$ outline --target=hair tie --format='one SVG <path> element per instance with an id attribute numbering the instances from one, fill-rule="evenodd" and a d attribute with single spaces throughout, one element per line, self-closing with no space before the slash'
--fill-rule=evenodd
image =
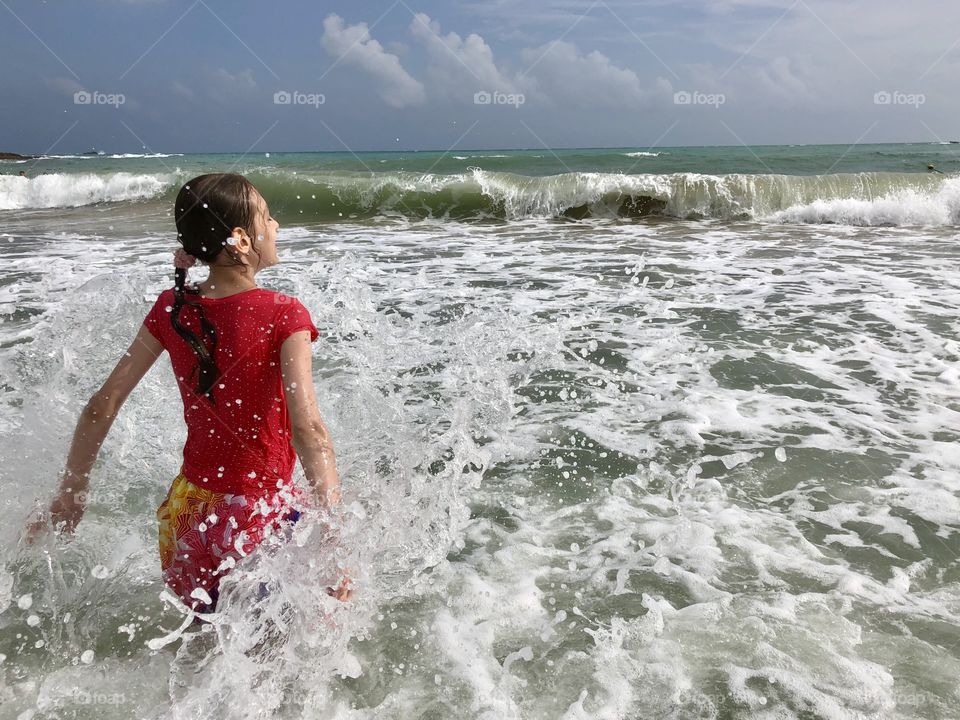
<path id="1" fill-rule="evenodd" d="M 179 248 L 174 251 L 174 264 L 176 269 L 181 269 L 186 270 L 192 267 L 196 264 L 197 258 L 187 252 L 183 248 Z"/>

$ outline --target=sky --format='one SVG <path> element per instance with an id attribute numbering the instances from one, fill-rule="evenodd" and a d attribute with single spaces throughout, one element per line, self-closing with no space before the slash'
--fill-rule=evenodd
<path id="1" fill-rule="evenodd" d="M 213 152 L 427 150 L 531 148 L 926 142 L 960 139 L 960 4 L 938 0 L 595 0 L 445 0 L 347 1 L 157 0 L 0 0 L 0 151 L 65 154 L 96 149 L 106 152 Z"/>

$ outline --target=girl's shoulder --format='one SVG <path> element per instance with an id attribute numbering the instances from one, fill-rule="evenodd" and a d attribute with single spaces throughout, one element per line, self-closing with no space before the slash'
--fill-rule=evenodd
<path id="1" fill-rule="evenodd" d="M 211 298 L 200 295 L 195 288 L 188 288 L 185 294 L 187 299 L 191 301 L 200 301 L 204 307 L 233 305 L 240 301 L 245 307 L 257 306 L 264 308 L 272 308 L 279 310 L 294 308 L 306 310 L 300 300 L 290 294 L 264 287 L 257 287 L 231 295 L 220 298 Z M 172 305 L 175 299 L 175 290 L 172 286 L 161 291 L 155 301 L 154 305 Z"/>
<path id="2" fill-rule="evenodd" d="M 160 291 L 157 295 L 153 302 L 154 305 L 159 305 L 164 303 L 171 304 L 174 298 L 174 287 L 170 287 Z M 146 295 L 144 299 L 148 300 L 151 295 Z"/>
<path id="3" fill-rule="evenodd" d="M 259 288 L 261 291 L 261 298 L 278 306 L 303 306 L 298 298 L 290 294 L 268 288 Z"/>

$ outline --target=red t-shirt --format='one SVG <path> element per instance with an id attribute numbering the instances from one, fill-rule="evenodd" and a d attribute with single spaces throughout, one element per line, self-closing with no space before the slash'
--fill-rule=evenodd
<path id="1" fill-rule="evenodd" d="M 217 343 L 214 358 L 221 375 L 213 385 L 214 402 L 195 394 L 198 358 L 187 342 L 173 328 L 170 315 L 174 302 L 173 288 L 162 291 L 143 323 L 168 352 L 184 405 L 184 417 L 188 432 L 183 452 L 182 473 L 195 485 L 217 492 L 260 495 L 270 494 L 290 482 L 296 460 L 280 365 L 280 346 L 294 331 L 309 330 L 312 343 L 319 335 L 307 309 L 295 298 L 258 287 L 223 298 L 208 298 L 187 292 L 187 298 L 201 303 L 206 318 L 216 327 Z M 188 304 L 183 306 L 178 320 L 200 338 L 199 312 Z"/>

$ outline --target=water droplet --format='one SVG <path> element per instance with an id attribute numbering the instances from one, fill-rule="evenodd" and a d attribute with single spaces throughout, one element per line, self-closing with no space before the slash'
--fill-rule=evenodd
<path id="1" fill-rule="evenodd" d="M 195 588 L 191 593 L 190 597 L 199 600 L 204 603 L 208 605 L 212 603 L 212 599 L 206 591 L 201 588 Z"/>

